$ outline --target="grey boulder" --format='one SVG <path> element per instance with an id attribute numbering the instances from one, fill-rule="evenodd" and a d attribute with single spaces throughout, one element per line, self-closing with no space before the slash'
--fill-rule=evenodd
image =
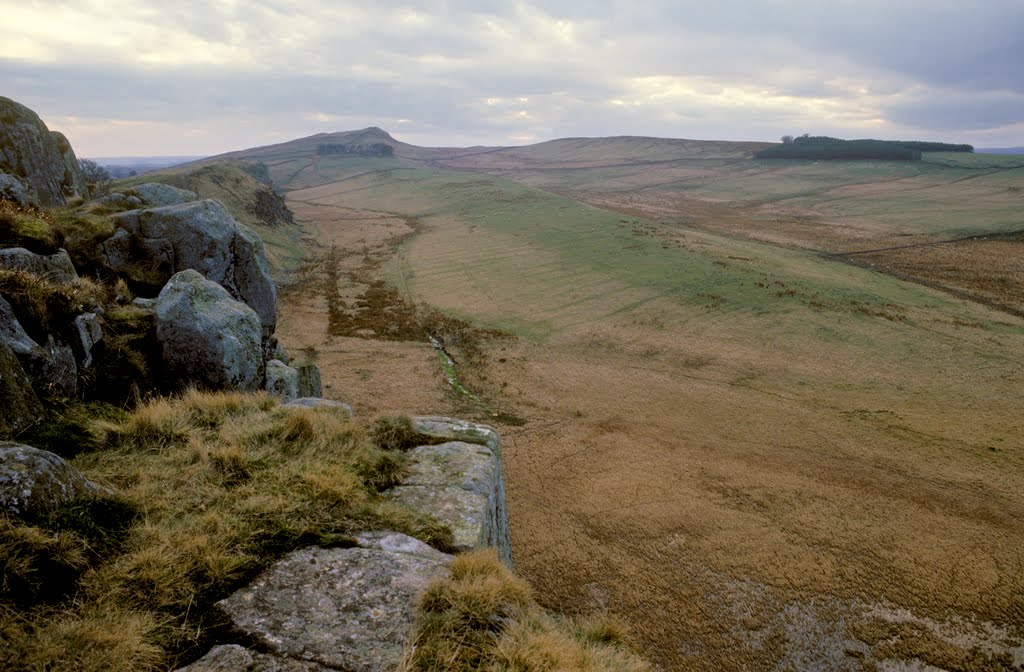
<path id="1" fill-rule="evenodd" d="M 233 389 L 252 391 L 260 389 L 263 381 L 263 367 L 260 320 L 256 313 L 246 305 L 236 300 L 221 286 L 205 278 L 196 270 L 185 270 L 173 276 L 159 294 L 155 304 L 156 334 L 161 350 L 161 358 L 171 382 L 181 385 L 193 384 L 206 389 Z"/>
<path id="2" fill-rule="evenodd" d="M 0 201 L 6 200 L 14 202 L 20 206 L 25 207 L 32 205 L 36 205 L 25 186 L 20 180 L 13 176 L 0 171 Z"/>
<path id="3" fill-rule="evenodd" d="M 284 658 L 256 652 L 235 644 L 214 646 L 204 657 L 185 667 L 179 668 L 178 672 L 333 672 L 330 669 L 314 663 Z"/>
<path id="4" fill-rule="evenodd" d="M 65 137 L 51 132 L 36 113 L 28 108 L 8 98 L 0 96 L 0 171 L 20 179 L 27 187 L 26 192 L 30 201 L 48 207 L 64 205 L 69 197 L 84 196 L 84 179 L 73 152 Z"/>
<path id="5" fill-rule="evenodd" d="M 14 248 L 0 249 L 0 268 L 5 268 L 11 270 L 23 270 L 58 284 L 70 284 L 76 282 L 79 277 L 67 252 L 61 248 L 57 253 L 49 255 L 39 255 L 19 246 Z"/>
<path id="6" fill-rule="evenodd" d="M 306 548 L 295 551 L 273 565 L 250 585 L 218 603 L 218 607 L 230 618 L 233 628 L 260 649 L 279 657 L 314 663 L 334 669 L 361 672 L 396 669 L 413 622 L 414 601 L 431 580 L 446 576 L 451 557 L 405 535 L 391 532 L 361 533 L 354 548 Z"/>
<path id="7" fill-rule="evenodd" d="M 112 494 L 110 490 L 90 481 L 64 459 L 53 453 L 13 442 L 0 442 L 0 509 L 16 516 L 31 517 L 47 513 L 70 501 Z"/>
<path id="8" fill-rule="evenodd" d="M 146 204 L 150 206 L 158 207 L 182 204 L 198 200 L 199 196 L 195 192 L 160 183 L 145 183 L 133 187 L 134 194 Z"/>
<path id="9" fill-rule="evenodd" d="M 284 403 L 298 398 L 299 372 L 278 359 L 271 359 L 266 364 L 266 376 L 265 389 L 269 394 L 279 397 Z"/>
<path id="10" fill-rule="evenodd" d="M 277 288 L 271 277 L 262 240 L 251 230 L 235 221 L 223 205 L 213 199 L 121 213 L 113 217 L 119 231 L 100 245 L 100 256 L 108 267 L 136 282 L 159 287 L 174 273 L 189 269 L 196 270 L 206 278 L 222 286 L 234 297 L 252 308 L 259 316 L 266 337 L 272 334 L 277 322 Z"/>

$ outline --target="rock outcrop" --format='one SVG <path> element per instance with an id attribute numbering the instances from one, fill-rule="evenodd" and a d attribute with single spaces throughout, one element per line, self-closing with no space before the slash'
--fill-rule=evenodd
<path id="1" fill-rule="evenodd" d="M 299 395 L 299 372 L 278 359 L 272 359 L 266 362 L 266 377 L 265 388 L 267 392 L 278 397 L 285 403 L 295 400 Z"/>
<path id="2" fill-rule="evenodd" d="M 0 201 L 11 201 L 23 207 L 31 205 L 32 201 L 25 185 L 19 180 L 13 176 L 0 171 Z"/>
<path id="3" fill-rule="evenodd" d="M 101 243 L 100 256 L 109 268 L 136 283 L 159 288 L 175 273 L 188 269 L 196 270 L 209 280 L 222 286 L 234 297 L 256 311 L 262 324 L 264 336 L 272 334 L 277 322 L 277 290 L 269 271 L 262 240 L 248 228 L 236 222 L 218 201 L 205 200 L 169 206 L 125 212 L 113 217 L 119 229 L 112 237 Z"/>
<path id="4" fill-rule="evenodd" d="M 298 373 L 298 397 L 322 397 L 322 387 L 319 367 L 315 364 L 311 363 L 307 363 L 295 367 Z"/>
<path id="5" fill-rule="evenodd" d="M 78 499 L 113 494 L 110 490 L 91 482 L 65 460 L 56 454 L 13 442 L 0 442 L 0 510 L 21 517 L 32 517 L 47 513 L 67 502 Z"/>
<path id="6" fill-rule="evenodd" d="M 87 195 L 83 188 L 85 182 L 70 146 L 62 135 L 52 134 L 36 113 L 24 106 L 8 98 L 0 97 L 0 171 L 16 178 L 25 185 L 29 203 L 45 206 L 65 205 L 68 198 Z"/>
<path id="7" fill-rule="evenodd" d="M 20 247 L 0 249 L 0 267 L 12 270 L 23 270 L 58 284 L 71 284 L 80 279 L 68 253 L 62 249 L 52 255 L 40 255 Z"/>
<path id="8" fill-rule="evenodd" d="M 414 450 L 413 476 L 393 491 L 400 491 L 403 487 L 423 489 L 419 492 L 399 493 L 395 495 L 416 508 L 433 513 L 457 532 L 456 542 L 476 546 L 494 546 L 504 563 L 512 567 L 511 545 L 508 512 L 505 497 L 504 471 L 500 437 L 496 430 L 489 426 L 456 419 L 434 416 L 413 417 L 413 427 L 418 434 L 435 442 L 446 441 L 440 446 L 422 446 Z"/>
<path id="9" fill-rule="evenodd" d="M 160 183 L 143 183 L 132 188 L 133 193 L 147 205 L 154 207 L 162 207 L 187 203 L 199 200 L 199 196 L 196 192 Z"/>
<path id="10" fill-rule="evenodd" d="M 250 307 L 232 297 L 223 287 L 203 277 L 199 272 L 189 269 L 174 275 L 160 293 L 155 305 L 157 339 L 161 349 L 161 360 L 172 383 L 192 384 L 209 389 L 233 389 L 252 391 L 261 389 L 264 377 L 260 319 Z"/>
<path id="11" fill-rule="evenodd" d="M 451 557 L 407 536 L 392 532 L 361 533 L 354 548 L 305 548 L 287 555 L 245 588 L 217 604 L 227 614 L 235 630 L 273 656 L 354 672 L 372 672 L 396 667 L 413 622 L 414 599 L 432 579 L 445 576 Z M 202 660 L 187 669 L 194 672 L 216 669 Z M 227 669 L 246 670 L 241 666 Z"/>
<path id="12" fill-rule="evenodd" d="M 26 429 L 42 416 L 43 408 L 21 364 L 10 346 L 0 338 L 0 437 L 13 436 Z"/>

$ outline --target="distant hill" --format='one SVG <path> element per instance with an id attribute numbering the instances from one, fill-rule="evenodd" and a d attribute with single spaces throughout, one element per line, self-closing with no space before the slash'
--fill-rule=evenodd
<path id="1" fill-rule="evenodd" d="M 978 148 L 974 151 L 978 153 L 997 154 L 1024 154 L 1024 147 L 1011 147 L 1009 148 Z"/>

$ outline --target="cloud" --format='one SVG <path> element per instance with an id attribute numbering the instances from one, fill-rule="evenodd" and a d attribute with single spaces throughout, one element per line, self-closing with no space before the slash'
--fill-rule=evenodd
<path id="1" fill-rule="evenodd" d="M 516 2 L 429 0 L 413 5 L 403 2 L 181 0 L 177 2 L 110 3 L 97 0 L 23 3 L 1 0 L 5 20 L 0 29 L 0 92 L 36 109 L 52 125 L 62 124 L 82 154 L 211 153 L 326 131 L 378 124 L 420 144 L 512 144 L 564 135 L 644 134 L 715 139 L 775 139 L 783 133 L 827 132 L 848 136 L 923 136 L 959 140 L 981 132 L 999 144 L 1024 144 L 1019 132 L 1024 119 L 1024 5 L 1017 0 L 989 0 L 981 6 L 947 0 L 793 2 L 724 0 L 697 4 L 665 0 L 585 2 L 579 0 Z"/>

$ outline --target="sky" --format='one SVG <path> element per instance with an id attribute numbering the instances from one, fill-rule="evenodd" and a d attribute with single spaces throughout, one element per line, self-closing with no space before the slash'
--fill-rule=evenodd
<path id="1" fill-rule="evenodd" d="M 777 141 L 783 134 L 940 140 L 990 147 L 1024 146 L 1024 0 L 650 0 L 497 2 L 493 0 L 437 0 L 413 3 L 334 0 L 72 0 L 63 2 L 0 0 L 0 93 L 34 109 L 52 129 L 66 133 L 79 156 L 209 155 L 328 132 L 380 126 L 404 142 L 426 146 L 520 145 L 562 137 L 636 135 L 717 140 Z"/>

